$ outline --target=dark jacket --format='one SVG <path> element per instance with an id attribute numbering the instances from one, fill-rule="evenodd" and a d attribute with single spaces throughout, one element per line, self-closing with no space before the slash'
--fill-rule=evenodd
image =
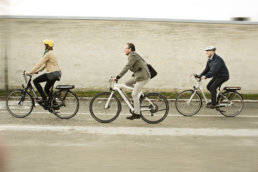
<path id="1" fill-rule="evenodd" d="M 142 81 L 150 78 L 150 73 L 148 69 L 147 65 L 142 59 L 139 54 L 138 54 L 135 52 L 131 52 L 128 56 L 128 62 L 122 70 L 118 76 L 122 77 L 129 69 L 133 72 L 133 75 L 136 81 Z"/>
<path id="2" fill-rule="evenodd" d="M 207 79 L 208 78 L 212 78 L 212 77 L 216 78 L 223 77 L 228 77 L 229 79 L 229 73 L 224 61 L 221 57 L 216 54 L 215 53 L 211 61 L 210 59 L 209 59 L 206 66 L 205 70 L 200 74 L 201 76 L 205 75 Z"/>

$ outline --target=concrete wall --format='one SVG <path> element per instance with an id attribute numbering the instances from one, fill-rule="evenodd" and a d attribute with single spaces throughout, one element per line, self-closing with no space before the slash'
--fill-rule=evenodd
<path id="1" fill-rule="evenodd" d="M 217 48 L 217 54 L 224 58 L 230 72 L 230 81 L 225 85 L 243 86 L 243 92 L 254 92 L 258 93 L 258 83 L 257 79 L 258 67 L 258 59 L 256 51 L 258 43 L 258 25 L 253 24 L 247 25 L 234 24 L 202 23 L 196 23 L 145 21 L 125 21 L 103 20 L 72 20 L 50 19 L 9 19 L 4 26 L 8 26 L 4 34 L 2 29 L 0 35 L 8 35 L 8 49 L 9 89 L 20 86 L 22 79 L 21 73 L 24 69 L 29 70 L 42 58 L 43 48 L 42 40 L 47 39 L 51 39 L 55 41 L 54 51 L 59 55 L 59 59 L 63 74 L 60 84 L 75 84 L 77 88 L 90 89 L 105 89 L 109 78 L 118 74 L 127 61 L 127 57 L 123 53 L 126 42 L 133 42 L 136 46 L 137 52 L 144 57 L 146 61 L 153 65 L 158 72 L 158 76 L 149 83 L 146 87 L 153 90 L 174 90 L 191 88 L 193 84 L 189 76 L 194 73 L 199 73 L 204 69 L 207 59 L 204 48 L 209 45 L 215 45 Z M 3 53 L 1 53 L 1 69 L 0 76 L 1 80 L 0 88 L 3 88 Z M 123 82 L 130 77 L 131 73 L 129 71 L 122 79 Z M 0 19 L 2 26 L 5 21 Z M 203 85 L 206 86 L 207 82 L 206 80 Z"/>

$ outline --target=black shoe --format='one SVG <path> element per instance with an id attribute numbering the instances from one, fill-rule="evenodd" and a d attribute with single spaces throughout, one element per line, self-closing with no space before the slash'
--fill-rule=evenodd
<path id="1" fill-rule="evenodd" d="M 141 117 L 140 114 L 138 114 L 132 113 L 134 114 L 128 117 L 125 117 L 130 120 L 139 119 Z"/>
<path id="2" fill-rule="evenodd" d="M 205 107 L 212 109 L 216 108 L 216 105 L 211 104 L 207 104 L 207 106 Z"/>

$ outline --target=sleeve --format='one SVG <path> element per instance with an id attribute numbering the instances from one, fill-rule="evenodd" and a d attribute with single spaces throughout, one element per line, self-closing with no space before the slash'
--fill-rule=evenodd
<path id="1" fill-rule="evenodd" d="M 210 70 L 206 75 L 206 78 L 209 78 L 214 77 L 221 67 L 222 65 L 222 61 L 218 59 L 218 60 L 215 61 Z"/>
<path id="2" fill-rule="evenodd" d="M 45 66 L 45 64 L 48 60 L 49 58 L 49 54 L 47 53 L 39 63 L 34 66 L 30 73 L 34 74 L 35 72 L 42 68 L 42 66 Z"/>
<path id="3" fill-rule="evenodd" d="M 45 69 L 46 65 L 45 64 L 41 66 L 36 72 L 39 71 L 37 72 L 41 72 Z"/>
<path id="4" fill-rule="evenodd" d="M 209 71 L 209 69 L 210 71 L 209 66 L 207 61 L 206 67 L 202 73 L 201 72 L 200 76 L 206 75 Z"/>
<path id="5" fill-rule="evenodd" d="M 131 57 L 129 57 L 129 61 L 128 62 L 122 70 L 118 76 L 121 78 L 135 63 L 138 59 L 137 58 L 135 55 L 131 55 Z"/>

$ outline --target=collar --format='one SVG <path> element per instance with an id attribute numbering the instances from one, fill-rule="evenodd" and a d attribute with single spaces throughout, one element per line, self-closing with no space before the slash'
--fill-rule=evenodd
<path id="1" fill-rule="evenodd" d="M 213 58 L 215 54 L 209 58 L 209 60 L 213 60 Z"/>

